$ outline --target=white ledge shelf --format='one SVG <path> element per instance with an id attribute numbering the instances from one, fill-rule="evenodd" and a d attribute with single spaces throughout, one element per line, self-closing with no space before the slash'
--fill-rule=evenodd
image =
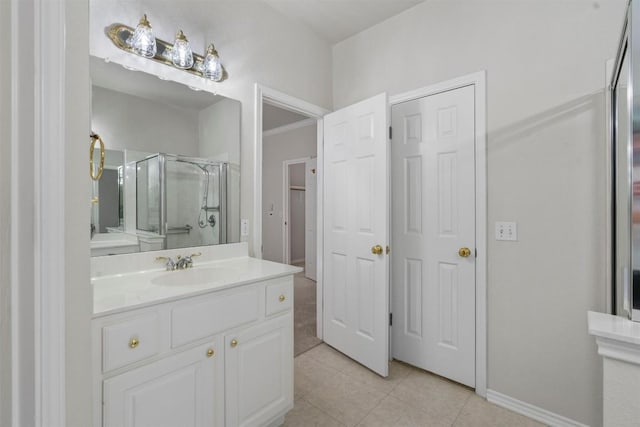
<path id="1" fill-rule="evenodd" d="M 640 365 L 640 323 L 618 316 L 608 314 L 588 311 L 588 329 L 590 334 L 596 337 L 596 342 L 598 346 L 598 353 L 605 357 L 619 360 Z"/>

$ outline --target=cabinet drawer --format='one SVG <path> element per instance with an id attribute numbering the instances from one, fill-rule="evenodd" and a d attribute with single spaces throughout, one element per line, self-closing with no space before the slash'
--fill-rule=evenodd
<path id="1" fill-rule="evenodd" d="M 293 287 L 290 279 L 286 279 L 278 282 L 266 285 L 265 314 L 267 316 L 290 309 L 293 304 Z"/>
<path id="2" fill-rule="evenodd" d="M 261 312 L 259 308 L 259 288 L 254 287 L 243 291 L 237 291 L 224 295 L 215 295 L 207 297 L 201 297 L 196 300 L 175 307 L 172 311 L 172 348 L 200 339 L 204 338 L 234 327 L 257 320 Z"/>
<path id="3" fill-rule="evenodd" d="M 160 334 L 159 317 L 157 313 L 151 313 L 134 318 L 115 324 L 103 327 L 102 331 L 103 345 L 103 371 L 105 372 L 121 367 L 157 354 L 160 350 Z"/>

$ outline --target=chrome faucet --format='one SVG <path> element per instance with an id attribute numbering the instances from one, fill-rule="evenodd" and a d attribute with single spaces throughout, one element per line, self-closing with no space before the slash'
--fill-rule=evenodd
<path id="1" fill-rule="evenodd" d="M 176 267 L 176 269 L 187 269 L 193 267 L 193 262 L 192 258 L 195 257 L 202 255 L 199 251 L 198 253 L 193 253 L 190 255 L 180 256 L 180 254 L 177 258 Z"/>
<path id="2" fill-rule="evenodd" d="M 192 267 L 193 263 L 191 256 L 187 256 L 181 257 L 183 256 L 178 255 L 176 265 L 176 269 L 186 269 Z"/>
<path id="3" fill-rule="evenodd" d="M 167 271 L 182 270 L 190 268 L 193 266 L 193 262 L 192 258 L 199 256 L 202 254 L 199 252 L 184 256 L 178 255 L 175 261 L 170 257 L 162 256 L 155 257 L 156 261 L 166 261 L 165 265 Z"/>

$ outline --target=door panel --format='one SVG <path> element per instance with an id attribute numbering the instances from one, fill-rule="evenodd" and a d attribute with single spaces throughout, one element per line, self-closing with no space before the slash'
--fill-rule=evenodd
<path id="1" fill-rule="evenodd" d="M 393 174 L 392 185 L 393 248 L 392 275 L 394 323 L 393 328 L 393 357 L 473 387 L 475 383 L 475 137 L 474 85 L 472 85 L 392 106 L 393 139 L 391 149 L 391 158 Z M 461 257 L 457 251 L 464 247 L 471 248 L 471 257 Z"/>
<path id="2" fill-rule="evenodd" d="M 377 245 L 384 247 L 388 244 L 388 176 L 387 101 L 385 93 L 327 115 L 324 121 L 324 206 L 325 212 L 323 265 L 324 271 L 324 341 L 383 376 L 388 376 L 388 315 L 389 311 L 388 258 L 385 253 L 373 254 L 371 248 Z"/>

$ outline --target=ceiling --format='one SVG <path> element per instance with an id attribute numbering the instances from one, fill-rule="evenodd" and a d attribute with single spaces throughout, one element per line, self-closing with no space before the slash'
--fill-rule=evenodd
<path id="1" fill-rule="evenodd" d="M 334 44 L 360 32 L 424 1 L 425 0 L 261 0 L 282 14 L 307 26 L 319 36 L 330 43 Z"/>

